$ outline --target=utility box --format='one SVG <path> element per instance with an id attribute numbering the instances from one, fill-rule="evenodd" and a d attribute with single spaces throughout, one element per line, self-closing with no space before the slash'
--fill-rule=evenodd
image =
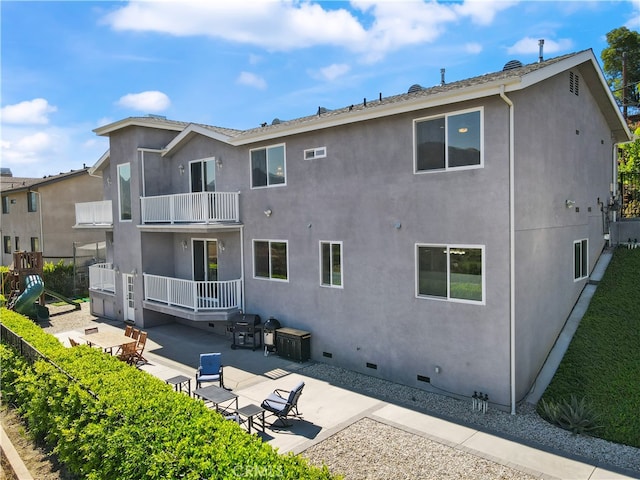
<path id="1" fill-rule="evenodd" d="M 310 341 L 311 333 L 306 331 L 290 328 L 280 328 L 276 330 L 276 341 L 277 347 L 276 349 L 279 356 L 300 362 L 306 361 L 310 359 Z"/>

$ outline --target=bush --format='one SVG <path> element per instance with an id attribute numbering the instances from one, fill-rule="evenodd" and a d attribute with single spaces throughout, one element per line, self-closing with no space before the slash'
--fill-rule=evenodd
<path id="1" fill-rule="evenodd" d="M 588 434 L 602 427 L 596 423 L 599 417 L 590 403 L 584 397 L 578 400 L 575 395 L 571 395 L 570 401 L 557 402 L 542 400 L 539 406 L 539 413 L 550 422 L 570 431 L 574 434 Z"/>
<path id="2" fill-rule="evenodd" d="M 312 466 L 302 457 L 290 454 L 282 455 L 255 435 L 248 435 L 237 423 L 228 421 L 199 401 L 177 392 L 160 380 L 97 350 L 84 345 L 66 349 L 59 341 L 19 314 L 2 309 L 3 324 L 28 342 L 55 364 L 40 360 L 29 366 L 13 348 L 0 344 L 2 395 L 6 401 L 17 405 L 19 413 L 24 417 L 33 436 L 46 442 L 70 471 L 87 479 L 164 479 L 241 478 L 328 479 L 333 478 L 326 467 L 320 468 Z"/>
<path id="3" fill-rule="evenodd" d="M 43 280 L 46 288 L 70 298 L 74 297 L 74 282 L 73 278 L 74 270 L 73 264 L 65 264 L 63 260 L 61 260 L 56 264 L 49 262 L 45 262 L 43 269 Z"/>

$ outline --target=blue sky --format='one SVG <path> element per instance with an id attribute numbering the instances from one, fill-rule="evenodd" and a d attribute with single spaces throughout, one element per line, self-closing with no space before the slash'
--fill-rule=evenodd
<path id="1" fill-rule="evenodd" d="M 163 115 L 170 119 L 241 129 L 252 128 L 276 118 L 283 120 L 314 114 L 320 106 L 331 109 L 405 92 L 412 85 L 432 86 L 440 83 L 440 68 L 446 69 L 445 80 L 449 82 L 499 70 L 511 59 L 527 63 L 538 61 L 538 39 L 544 39 L 544 58 L 592 48 L 597 58 L 606 46 L 606 33 L 622 26 L 640 30 L 640 1 L 459 1 L 453 2 L 370 0 L 316 2 L 295 0 L 177 1 L 112 2 L 102 1 L 0 1 L 1 26 L 1 164 L 17 176 L 41 177 L 93 165 L 108 147 L 108 140 L 91 132 L 99 126 L 131 116 Z"/>

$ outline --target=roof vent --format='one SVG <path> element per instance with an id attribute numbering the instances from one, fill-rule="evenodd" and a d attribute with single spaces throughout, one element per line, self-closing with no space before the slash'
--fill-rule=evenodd
<path id="1" fill-rule="evenodd" d="M 415 84 L 409 87 L 411 88 L 408 89 L 408 93 L 414 93 L 422 90 L 423 88 L 422 86 L 418 84 Z"/>
<path id="2" fill-rule="evenodd" d="M 510 70 L 522 67 L 524 65 L 518 60 L 511 60 L 505 64 L 503 68 L 503 72 L 504 71 Z"/>
<path id="3" fill-rule="evenodd" d="M 324 107 L 320 107 L 319 105 L 317 112 L 317 115 L 320 115 L 328 112 L 328 109 Z"/>
<path id="4" fill-rule="evenodd" d="M 166 120 L 167 118 L 166 116 L 154 114 L 147 114 L 148 119 L 149 118 L 161 120 Z"/>
<path id="5" fill-rule="evenodd" d="M 278 118 L 274 118 L 272 122 L 272 125 L 277 125 L 281 123 L 281 120 Z"/>

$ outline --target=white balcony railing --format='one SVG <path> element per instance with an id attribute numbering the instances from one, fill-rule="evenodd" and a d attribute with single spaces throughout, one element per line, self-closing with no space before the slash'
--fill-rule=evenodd
<path id="1" fill-rule="evenodd" d="M 89 286 L 90 290 L 97 290 L 115 293 L 115 271 L 112 264 L 108 263 L 101 264 L 96 264 L 89 266 Z"/>
<path id="2" fill-rule="evenodd" d="M 75 203 L 76 225 L 79 226 L 108 226 L 113 225 L 112 203 L 110 199 L 104 201 L 99 201 L 80 203 Z"/>
<path id="3" fill-rule="evenodd" d="M 141 197 L 142 224 L 155 223 L 196 223 L 239 222 L 239 193 L 219 192 L 198 192 L 180 194 L 145 197 Z"/>
<path id="4" fill-rule="evenodd" d="M 194 311 L 217 310 L 240 308 L 242 292 L 240 280 L 222 281 L 194 281 L 154 275 L 144 274 L 144 290 L 145 300 L 159 302 L 171 306 L 183 307 Z"/>

